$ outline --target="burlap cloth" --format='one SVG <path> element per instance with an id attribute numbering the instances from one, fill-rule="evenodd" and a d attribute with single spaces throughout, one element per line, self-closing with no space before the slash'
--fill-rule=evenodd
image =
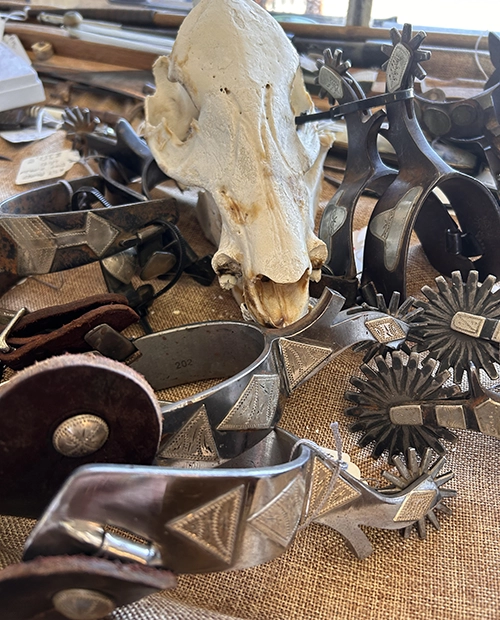
<path id="1" fill-rule="evenodd" d="M 339 534 L 325 527 L 314 525 L 299 533 L 291 548 L 278 559 L 265 565 L 244 571 L 180 577 L 176 590 L 155 595 L 112 614 L 114 620 L 203 620 L 211 618 L 220 620 L 305 619 L 314 620 L 351 619 L 472 619 L 483 620 L 500 618 L 500 484 L 498 478 L 500 441 L 471 432 L 459 432 L 459 442 L 449 451 L 449 464 L 456 476 L 451 486 L 458 490 L 458 497 L 447 501 L 454 514 L 440 517 L 441 532 L 430 527 L 426 540 L 420 540 L 415 531 L 409 540 L 403 540 L 398 532 L 366 530 L 375 550 L 367 560 L 360 561 L 350 554 Z M 281 423 L 284 428 L 327 447 L 335 445 L 328 425 L 335 420 L 339 422 L 345 448 L 367 478 L 379 478 L 387 462 L 370 458 L 368 449 L 360 449 L 356 444 L 357 436 L 348 431 L 348 420 L 343 412 L 347 404 L 343 395 L 361 361 L 360 355 L 348 352 L 338 358 L 295 393 L 288 403 Z M 155 303 L 150 321 L 155 330 L 207 319 L 240 318 L 239 310 L 230 293 L 221 291 L 217 283 L 205 289 L 184 275 L 175 288 Z M 90 266 L 68 272 L 29 280 L 10 291 L 2 300 L 3 307 L 17 308 L 22 304 L 31 309 L 67 301 L 105 290 L 99 267 Z M 0 152 L 15 161 L 0 163 L 0 198 L 25 190 L 13 184 L 20 159 L 38 153 L 70 147 L 59 134 L 41 142 L 22 147 L 8 145 L 0 139 Z M 0 568 L 19 560 L 24 542 L 34 522 L 26 520 L 0 517 Z M 432 284 L 435 274 L 428 265 L 418 245 L 413 245 L 411 252 L 409 281 L 411 293 L 418 293 L 424 283 Z M 186 208 L 182 214 L 181 229 L 199 254 L 213 250 L 202 236 L 191 209 Z M 357 217 L 356 228 L 366 223 L 370 204 L 365 201 Z M 85 169 L 78 163 L 67 177 L 85 175 Z M 322 204 L 332 195 L 333 188 L 325 183 Z"/>

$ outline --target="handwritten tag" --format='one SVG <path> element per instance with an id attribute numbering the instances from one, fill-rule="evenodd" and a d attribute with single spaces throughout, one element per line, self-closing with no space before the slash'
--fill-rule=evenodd
<path id="1" fill-rule="evenodd" d="M 21 143 L 34 141 L 43 139 L 55 133 L 58 129 L 50 128 L 43 128 L 38 132 L 36 128 L 28 127 L 18 130 L 0 131 L 0 136 L 11 143 Z"/>
<path id="2" fill-rule="evenodd" d="M 19 185 L 55 178 L 63 176 L 80 158 L 78 151 L 72 150 L 65 150 L 22 160 L 15 183 Z"/>
<path id="3" fill-rule="evenodd" d="M 351 461 L 350 456 L 346 453 L 342 451 L 342 462 L 347 465 L 347 471 L 357 479 L 361 479 L 361 472 L 359 468 L 356 464 Z M 338 458 L 338 454 L 336 450 L 334 450 L 322 447 L 323 452 L 325 452 L 330 456 L 336 461 Z"/>

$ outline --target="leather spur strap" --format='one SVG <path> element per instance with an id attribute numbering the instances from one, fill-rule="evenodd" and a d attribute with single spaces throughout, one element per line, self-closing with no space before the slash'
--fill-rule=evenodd
<path id="1" fill-rule="evenodd" d="M 95 355 L 74 354 L 55 357 L 33 365 L 17 374 L 13 379 L 3 384 L 0 390 L 0 437 L 8 439 L 0 459 L 0 476 L 2 491 L 0 502 L 0 513 L 21 516 L 38 517 L 67 478 L 76 468 L 88 463 L 152 464 L 159 446 L 162 421 L 158 403 L 152 389 L 143 377 L 123 364 Z"/>
<path id="2" fill-rule="evenodd" d="M 157 591 L 174 588 L 176 584 L 176 577 L 168 570 L 134 564 L 125 564 L 100 558 L 93 558 L 82 555 L 65 556 L 39 557 L 31 561 L 13 565 L 0 572 L 0 597 L 2 601 L 2 620 L 61 620 L 70 619 L 91 620 L 106 617 L 117 607 L 128 604 Z"/>
<path id="3" fill-rule="evenodd" d="M 11 329 L 6 341 L 11 350 L 0 353 L 0 362 L 14 370 L 19 370 L 36 362 L 65 352 L 74 353 L 89 351 L 91 348 L 84 339 L 89 331 L 102 324 L 107 324 L 118 332 L 139 320 L 139 316 L 129 305 L 126 297 L 116 294 L 100 294 L 85 299 L 32 312 L 21 317 Z"/>

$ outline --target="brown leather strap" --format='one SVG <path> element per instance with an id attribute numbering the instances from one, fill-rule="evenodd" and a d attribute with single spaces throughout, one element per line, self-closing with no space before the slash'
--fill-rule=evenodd
<path id="1" fill-rule="evenodd" d="M 176 584 L 176 578 L 170 571 L 134 564 L 124 564 L 103 559 L 84 556 L 56 556 L 52 557 L 41 557 L 34 560 L 13 565 L 0 572 L 0 586 L 1 614 L 2 620 L 65 620 L 66 616 L 61 615 L 54 607 L 54 598 L 63 591 L 68 597 L 71 606 L 71 589 L 81 589 L 113 601 L 117 607 L 131 603 L 157 591 L 173 588 Z M 84 591 L 80 596 L 86 596 Z"/>
<path id="2" fill-rule="evenodd" d="M 14 349 L 7 353 L 0 353 L 0 362 L 15 370 L 19 370 L 36 362 L 65 352 L 76 353 L 91 350 L 83 338 L 90 330 L 104 323 L 119 331 L 138 321 L 140 317 L 128 305 L 125 296 L 113 294 L 95 295 L 83 300 L 44 309 L 25 315 L 12 329 L 8 344 Z"/>
<path id="3" fill-rule="evenodd" d="M 45 331 L 57 329 L 77 318 L 89 311 L 98 308 L 109 305 L 129 305 L 126 296 L 113 293 L 104 293 L 91 296 L 78 300 L 63 304 L 48 307 L 25 314 L 15 325 L 11 331 L 11 337 L 28 337 L 33 335 L 37 335 Z"/>

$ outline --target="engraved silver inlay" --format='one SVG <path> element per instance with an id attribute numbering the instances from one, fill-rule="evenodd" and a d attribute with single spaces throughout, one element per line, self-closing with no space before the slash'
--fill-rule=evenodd
<path id="1" fill-rule="evenodd" d="M 489 398 L 488 399 L 474 408 L 474 412 L 477 420 L 480 431 L 484 434 L 495 437 L 500 438 L 500 403 L 496 402 Z"/>
<path id="2" fill-rule="evenodd" d="M 410 493 L 404 500 L 393 520 L 396 522 L 411 521 L 417 521 L 425 516 L 430 510 L 437 495 L 437 490 L 420 490 L 416 489 Z"/>
<path id="3" fill-rule="evenodd" d="M 451 321 L 450 327 L 455 331 L 477 338 L 479 338 L 485 322 L 487 318 L 477 315 L 461 311 L 454 314 Z"/>
<path id="4" fill-rule="evenodd" d="M 102 256 L 111 245 L 116 237 L 120 232 L 106 220 L 98 216 L 91 212 L 87 213 L 86 228 L 86 240 L 82 241 L 87 244 L 98 256 Z"/>
<path id="5" fill-rule="evenodd" d="M 55 242 L 55 235 L 47 225 L 38 217 L 20 218 L 6 218 L 2 220 L 1 225 L 13 239 L 18 247 L 18 264 L 17 266 L 19 275 L 42 274 L 49 272 L 54 259 L 57 248 Z"/>
<path id="6" fill-rule="evenodd" d="M 359 497 L 361 496 L 361 493 L 352 487 L 343 480 L 339 478 L 336 483 L 334 489 L 326 499 L 320 511 L 319 517 L 336 510 L 340 507 L 351 503 Z"/>
<path id="7" fill-rule="evenodd" d="M 404 331 L 396 320 L 389 316 L 366 321 L 365 325 L 370 332 L 377 341 L 384 344 L 397 340 L 403 339 L 407 336 Z"/>
<path id="8" fill-rule="evenodd" d="M 404 404 L 406 405 L 401 405 L 390 407 L 389 412 L 390 419 L 393 424 L 402 425 L 423 425 L 423 418 L 421 406 L 417 404 Z"/>
<path id="9" fill-rule="evenodd" d="M 320 237 L 326 242 L 328 238 L 334 236 L 339 229 L 343 226 L 347 218 L 347 209 L 344 207 L 337 204 L 344 194 L 344 190 L 338 190 L 325 209 L 325 210 L 320 227 Z"/>
<path id="10" fill-rule="evenodd" d="M 180 429 L 177 433 L 174 434 L 158 454 L 158 458 L 171 459 L 211 461 L 216 461 L 220 460 L 205 406 L 203 404 Z"/>
<path id="11" fill-rule="evenodd" d="M 279 344 L 284 363 L 285 370 L 290 391 L 294 389 L 316 369 L 327 360 L 332 353 L 332 349 L 293 341 L 283 338 L 279 338 Z"/>
<path id="12" fill-rule="evenodd" d="M 109 428 L 105 420 L 97 416 L 90 414 L 80 414 L 67 419 L 58 426 L 53 435 L 53 447 L 63 456 L 76 458 L 91 455 L 103 447 L 107 440 L 109 435 Z"/>
<path id="13" fill-rule="evenodd" d="M 392 271 L 396 269 L 398 263 L 404 237 L 403 231 L 407 228 L 413 205 L 418 199 L 422 192 L 422 187 L 416 186 L 408 191 L 393 208 L 380 213 L 373 218 L 369 226 L 371 233 L 384 243 L 384 262 L 387 270 Z"/>
<path id="14" fill-rule="evenodd" d="M 435 409 L 437 424 L 443 427 L 459 429 L 465 429 L 467 428 L 463 405 L 436 405 Z"/>
<path id="15" fill-rule="evenodd" d="M 231 409 L 227 415 L 218 426 L 216 430 L 257 430 L 270 428 L 275 415 L 279 397 L 280 380 L 277 374 L 272 375 L 253 375 L 249 383 L 235 404 Z"/>
<path id="16" fill-rule="evenodd" d="M 327 66 L 323 65 L 319 71 L 318 78 L 318 82 L 322 88 L 326 90 L 334 99 L 338 100 L 343 97 L 343 86 L 341 77 L 337 73 Z"/>
<path id="17" fill-rule="evenodd" d="M 386 70 L 386 83 L 388 92 L 392 93 L 402 88 L 402 86 L 406 70 L 411 57 L 411 53 L 402 43 L 398 43 L 394 48 L 389 59 Z"/>
<path id="18" fill-rule="evenodd" d="M 206 551 L 229 565 L 232 563 L 237 536 L 238 525 L 245 492 L 245 486 L 241 485 L 220 496 L 214 500 L 179 517 L 167 523 L 166 528 L 185 537 Z"/>
<path id="19" fill-rule="evenodd" d="M 249 523 L 268 538 L 286 549 L 295 535 L 298 526 L 302 511 L 304 498 L 304 480 L 302 475 L 298 475 L 271 501 L 248 519 Z"/>
<path id="20" fill-rule="evenodd" d="M 313 462 L 309 493 L 305 516 L 308 516 L 315 513 L 322 501 L 333 472 L 321 459 L 315 456 Z"/>
<path id="21" fill-rule="evenodd" d="M 115 603 L 109 596 L 97 591 L 79 588 L 61 590 L 52 597 L 52 603 L 56 611 L 70 620 L 98 620 L 111 613 L 116 607 Z"/>
<path id="22" fill-rule="evenodd" d="M 99 256 L 103 255 L 113 242 L 120 231 L 101 217 L 89 212 L 86 218 L 85 229 L 66 232 L 54 233 L 40 217 L 34 216 L 30 217 L 8 218 L 2 220 L 1 225 L 14 240 L 18 247 L 18 271 L 19 275 L 45 274 L 50 272 L 57 250 L 86 244 Z"/>
<path id="23" fill-rule="evenodd" d="M 338 477 L 333 488 L 330 492 L 328 496 L 326 496 L 331 479 L 334 474 L 333 470 L 329 467 L 320 458 L 316 457 L 314 459 L 307 510 L 306 512 L 308 519 L 314 514 L 314 519 L 336 509 L 340 506 L 350 503 L 360 496 L 360 493 Z"/>
<path id="24" fill-rule="evenodd" d="M 499 322 L 497 319 L 495 328 L 491 337 L 491 340 L 495 342 L 500 343 L 500 320 Z"/>

